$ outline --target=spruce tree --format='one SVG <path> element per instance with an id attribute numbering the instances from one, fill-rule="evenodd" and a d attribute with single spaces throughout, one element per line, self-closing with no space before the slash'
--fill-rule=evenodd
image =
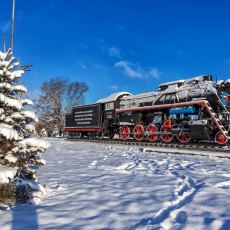
<path id="1" fill-rule="evenodd" d="M 18 84 L 19 80 L 24 72 L 23 70 L 15 70 L 19 63 L 14 63 L 15 58 L 11 55 L 11 48 L 6 53 L 0 52 L 0 149 L 1 153 L 0 164 L 0 184 L 6 184 L 0 188 L 2 188 L 13 185 L 14 190 L 18 192 L 18 188 L 24 187 L 26 192 L 29 187 L 39 188 L 36 184 L 36 169 L 46 163 L 41 157 L 41 152 L 43 152 L 49 147 L 49 143 L 43 140 L 31 138 L 31 135 L 35 130 L 33 123 L 38 121 L 38 119 L 33 111 L 26 110 L 26 105 L 32 105 L 33 103 L 31 100 L 27 99 L 22 100 L 20 94 L 28 92 L 25 86 Z M 1 197 L 1 191 L 0 193 L 0 199 Z"/>

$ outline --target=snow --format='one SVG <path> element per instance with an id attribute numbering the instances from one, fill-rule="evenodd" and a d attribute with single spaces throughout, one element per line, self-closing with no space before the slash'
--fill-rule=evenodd
<path id="1" fill-rule="evenodd" d="M 39 182 L 26 181 L 22 182 L 36 189 L 30 197 L 31 204 L 21 204 L 8 206 L 0 206 L 0 225 L 2 230 L 15 229 L 127 229 L 194 229 L 198 230 L 205 229 L 229 229 L 230 223 L 230 160 L 217 158 L 219 153 L 213 153 L 208 157 L 171 154 L 176 149 L 145 148 L 117 145 L 112 145 L 78 142 L 69 142 L 59 138 L 43 138 L 37 140 L 48 140 L 53 145 L 41 156 L 46 160 L 47 164 L 39 169 L 36 175 Z M 190 152 L 186 150 L 177 150 L 186 153 Z M 161 149 L 164 154 L 160 153 Z"/>
<path id="2" fill-rule="evenodd" d="M 36 122 L 38 122 L 38 118 L 37 117 L 33 111 L 23 111 L 20 113 L 24 115 L 24 116 L 33 120 Z"/>
<path id="3" fill-rule="evenodd" d="M 16 78 L 20 78 L 23 73 L 24 75 L 24 71 L 22 70 L 16 70 L 12 72 L 10 76 L 11 81 L 12 80 Z"/>
<path id="4" fill-rule="evenodd" d="M 4 104 L 17 109 L 20 110 L 22 107 L 22 103 L 19 101 L 18 100 L 9 98 L 4 95 L 0 93 L 0 102 L 2 102 Z"/>
<path id="5" fill-rule="evenodd" d="M 4 120 L 6 117 L 4 114 L 0 114 L 0 121 Z"/>
<path id="6" fill-rule="evenodd" d="M 28 99 L 25 99 L 21 100 L 21 101 L 24 106 L 25 104 L 28 105 L 33 105 L 33 101 L 32 101 Z"/>
<path id="7" fill-rule="evenodd" d="M 35 147 L 39 148 L 43 148 L 45 149 L 50 147 L 50 143 L 47 141 L 40 139 L 31 138 L 27 138 L 23 140 L 19 142 L 18 141 L 19 145 L 23 146 L 27 146 L 26 145 Z"/>
<path id="8" fill-rule="evenodd" d="M 26 87 L 22 85 L 16 85 L 12 87 L 12 90 L 19 92 L 23 92 L 26 93 L 27 91 Z"/>
<path id="9" fill-rule="evenodd" d="M 6 66 L 3 70 L 0 70 L 0 76 L 10 77 L 11 76 L 11 72 L 7 70 Z"/>
<path id="10" fill-rule="evenodd" d="M 19 110 L 22 109 L 22 105 L 20 101 L 16 99 L 8 99 L 8 106 L 15 108 Z"/>
<path id="11" fill-rule="evenodd" d="M 106 103 L 115 101 L 119 96 L 124 95 L 128 95 L 132 96 L 133 95 L 127 92 L 118 92 L 113 94 L 112 93 L 109 97 L 102 99 L 99 100 L 95 103 Z"/>
<path id="12" fill-rule="evenodd" d="M 16 119 L 24 119 L 24 115 L 23 117 L 19 112 L 14 112 L 16 113 L 12 113 L 10 116 L 11 118 Z"/>
<path id="13" fill-rule="evenodd" d="M 9 178 L 12 179 L 13 179 L 17 172 L 17 168 L 12 168 L 6 167 L 2 165 L 0 165 L 0 184 L 3 183 L 9 183 Z"/>
<path id="14" fill-rule="evenodd" d="M 0 135 L 2 135 L 8 139 L 11 140 L 18 140 L 19 136 L 18 138 L 18 134 L 16 130 L 11 129 L 11 128 L 6 126 L 6 124 L 0 124 Z"/>
<path id="15" fill-rule="evenodd" d="M 2 60 L 3 61 L 7 59 L 10 55 L 12 55 L 11 49 L 10 47 L 6 53 L 4 53 L 0 51 L 0 57 Z"/>
<path id="16" fill-rule="evenodd" d="M 4 103 L 2 104 L 7 104 L 9 98 L 4 95 L 0 93 L 0 102 Z"/>
<path id="17" fill-rule="evenodd" d="M 0 88 L 2 88 L 11 89 L 12 87 L 12 85 L 8 83 L 4 82 L 5 83 L 0 83 Z"/>
<path id="18" fill-rule="evenodd" d="M 17 158 L 11 154 L 7 154 L 5 157 L 5 159 L 9 161 L 9 162 L 13 162 L 13 163 L 17 162 Z"/>
<path id="19" fill-rule="evenodd" d="M 33 124 L 26 124 L 24 128 L 30 133 L 34 133 L 35 132 L 35 128 Z"/>

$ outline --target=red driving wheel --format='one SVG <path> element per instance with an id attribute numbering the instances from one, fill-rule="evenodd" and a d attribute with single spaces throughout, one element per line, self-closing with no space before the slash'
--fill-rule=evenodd
<path id="1" fill-rule="evenodd" d="M 223 133 L 219 131 L 219 132 L 216 133 L 215 138 L 216 142 L 219 144 L 223 144 L 227 143 L 228 139 L 222 134 Z"/>
<path id="2" fill-rule="evenodd" d="M 179 141 L 183 143 L 189 142 L 191 140 L 191 136 L 190 138 L 189 134 L 185 133 L 180 134 L 182 135 L 178 135 L 176 136 Z M 182 126 L 181 123 L 178 127 L 179 128 L 183 127 Z"/>
<path id="3" fill-rule="evenodd" d="M 129 132 L 130 134 L 130 129 L 126 126 L 122 126 L 121 130 L 120 131 L 120 135 L 123 140 L 127 140 L 130 136 Z"/>
<path id="4" fill-rule="evenodd" d="M 166 142 L 170 142 L 173 138 L 173 135 L 167 135 L 169 134 L 165 135 L 162 135 L 160 136 L 162 140 Z M 172 129 L 163 125 L 160 130 L 162 132 L 170 132 L 171 130 Z"/>
<path id="5" fill-rule="evenodd" d="M 158 130 L 156 126 L 154 125 L 149 125 L 146 130 L 146 132 L 151 132 L 149 133 L 158 132 Z M 151 141 L 155 141 L 157 139 L 157 135 L 149 135 L 148 134 L 147 139 Z"/>
<path id="6" fill-rule="evenodd" d="M 133 132 L 135 133 L 134 136 L 135 139 L 139 141 L 143 139 L 144 135 L 144 130 L 143 126 L 139 125 L 136 125 Z"/>

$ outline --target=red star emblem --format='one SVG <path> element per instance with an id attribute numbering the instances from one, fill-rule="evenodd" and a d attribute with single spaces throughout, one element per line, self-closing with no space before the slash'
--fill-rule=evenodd
<path id="1" fill-rule="evenodd" d="M 228 102 L 228 96 L 223 96 L 224 100 L 225 99 L 224 103 Z"/>

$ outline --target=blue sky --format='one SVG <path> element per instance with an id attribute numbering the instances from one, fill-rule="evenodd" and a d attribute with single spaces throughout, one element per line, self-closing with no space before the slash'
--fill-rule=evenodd
<path id="1" fill-rule="evenodd" d="M 104 98 L 115 92 L 125 91 L 135 94 L 157 90 L 159 84 L 166 82 L 189 78 L 204 74 L 210 74 L 224 80 L 230 78 L 230 16 L 229 12 L 230 6 L 230 1 L 196 0 L 108 0 L 101 0 L 67 1 L 54 0 L 38 1 L 16 0 L 14 56 L 21 58 L 21 64 L 33 64 L 32 71 L 27 73 L 23 76 L 24 83 L 31 95 L 39 94 L 41 84 L 46 80 L 59 76 L 66 76 L 72 81 L 84 81 L 89 87 L 89 91 L 86 95 L 86 104 L 94 103 L 99 99 Z M 0 50 L 3 46 L 3 34 L 6 33 L 7 49 L 10 45 L 12 0 L 1 0 L 0 30 Z"/>

